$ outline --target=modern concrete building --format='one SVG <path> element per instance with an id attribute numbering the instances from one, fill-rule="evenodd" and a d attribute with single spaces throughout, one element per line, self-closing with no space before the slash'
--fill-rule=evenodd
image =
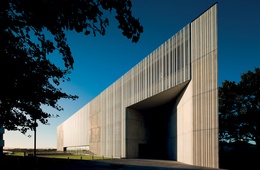
<path id="1" fill-rule="evenodd" d="M 88 150 L 96 155 L 123 158 L 147 158 L 177 160 L 177 161 L 194 165 L 217 168 L 219 166 L 218 161 L 218 62 L 217 29 L 217 4 L 216 3 L 168 40 L 96 97 L 59 126 L 57 128 L 57 150 L 71 150 L 83 152 L 83 150 Z"/>

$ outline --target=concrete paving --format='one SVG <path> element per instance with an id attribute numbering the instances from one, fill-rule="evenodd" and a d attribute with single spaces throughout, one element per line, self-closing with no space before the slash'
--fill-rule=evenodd
<path id="1" fill-rule="evenodd" d="M 139 170 L 137 169 L 148 170 L 152 170 L 150 169 L 159 170 L 206 170 L 218 170 L 220 169 L 203 167 L 198 166 L 194 166 L 175 161 L 162 160 L 142 159 L 113 159 L 111 160 L 101 160 L 93 161 L 93 166 L 96 166 L 96 168 L 107 169 L 115 169 L 128 170 L 132 169 Z"/>
<path id="2" fill-rule="evenodd" d="M 182 163 L 175 161 L 160 160 L 142 159 L 122 159 L 100 160 L 80 160 L 58 159 L 44 158 L 34 159 L 34 157 L 18 157 L 11 156 L 7 157 L 0 157 L 0 170 L 15 170 L 19 169 L 36 170 L 218 170 L 218 169 L 195 166 Z"/>

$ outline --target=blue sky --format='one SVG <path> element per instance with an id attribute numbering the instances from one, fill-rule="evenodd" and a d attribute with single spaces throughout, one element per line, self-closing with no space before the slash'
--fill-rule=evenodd
<path id="1" fill-rule="evenodd" d="M 92 35 L 86 36 L 68 31 L 68 39 L 75 61 L 74 69 L 70 75 L 71 81 L 62 85 L 64 91 L 70 94 L 78 95 L 80 97 L 76 101 L 68 100 L 62 100 L 58 103 L 64 108 L 64 111 L 58 112 L 49 108 L 48 111 L 52 114 L 59 114 L 60 118 L 50 118 L 50 125 L 40 125 L 37 129 L 37 148 L 56 148 L 56 127 L 90 101 L 139 62 L 203 12 L 214 3 L 218 1 L 218 43 L 219 85 L 225 80 L 239 81 L 241 73 L 246 72 L 260 66 L 260 0 L 221 0 L 217 1 L 209 0 L 132 0 L 133 5 L 132 9 L 133 15 L 139 19 L 144 28 L 144 32 L 141 36 L 139 43 L 133 43 L 122 35 L 120 30 L 117 27 L 117 21 L 111 17 L 110 23 L 105 36 L 98 35 L 95 37 Z M 5 131 L 4 138 L 6 148 L 12 147 L 21 148 L 33 148 L 33 132 L 28 131 L 27 135 L 32 135 L 31 139 L 19 132 Z M 51 57 L 60 57 L 56 53 Z"/>

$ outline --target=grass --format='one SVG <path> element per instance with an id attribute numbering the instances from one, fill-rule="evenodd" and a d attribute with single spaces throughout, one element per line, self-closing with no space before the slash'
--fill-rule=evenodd
<path id="1" fill-rule="evenodd" d="M 106 159 L 110 159 L 112 158 L 102 157 L 95 156 L 85 155 L 37 155 L 37 157 L 52 158 L 62 159 L 66 159 L 81 160 L 99 160 Z"/>
<path id="2" fill-rule="evenodd" d="M 91 168 L 92 164 L 94 164 L 92 160 L 112 159 L 112 157 L 108 158 L 109 157 L 102 157 L 87 155 L 77 155 L 61 153 L 58 152 L 46 153 L 41 152 L 37 153 L 37 157 L 33 157 L 33 152 L 25 152 L 30 156 L 24 156 L 24 152 L 16 152 L 18 151 L 10 153 L 9 154 L 0 156 L 0 169 L 7 170 L 25 169 L 30 170 L 56 170 L 63 169 L 61 170 L 82 169 L 87 169 Z"/>
<path id="3" fill-rule="evenodd" d="M 14 156 L 24 156 L 24 153 L 22 152 L 14 152 L 10 154 L 7 155 Z"/>
<path id="4" fill-rule="evenodd" d="M 98 156 L 84 155 L 79 155 L 67 154 L 63 154 L 47 153 L 40 153 L 36 154 L 38 156 L 36 157 L 47 158 L 64 159 L 81 160 L 99 160 L 108 159 L 112 159 L 112 157 L 102 157 Z M 24 152 L 13 152 L 12 154 L 8 154 L 8 155 L 13 156 L 24 156 Z M 33 155 L 33 153 L 28 153 L 29 155 Z"/>

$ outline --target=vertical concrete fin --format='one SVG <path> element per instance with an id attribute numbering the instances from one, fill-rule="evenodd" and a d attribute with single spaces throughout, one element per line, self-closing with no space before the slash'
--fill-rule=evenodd
<path id="1" fill-rule="evenodd" d="M 197 165 L 218 168 L 218 160 L 218 60 L 217 33 L 217 4 L 215 4 L 195 20 L 191 24 L 191 48 L 192 72 L 193 94 L 193 155 L 193 164 Z"/>

